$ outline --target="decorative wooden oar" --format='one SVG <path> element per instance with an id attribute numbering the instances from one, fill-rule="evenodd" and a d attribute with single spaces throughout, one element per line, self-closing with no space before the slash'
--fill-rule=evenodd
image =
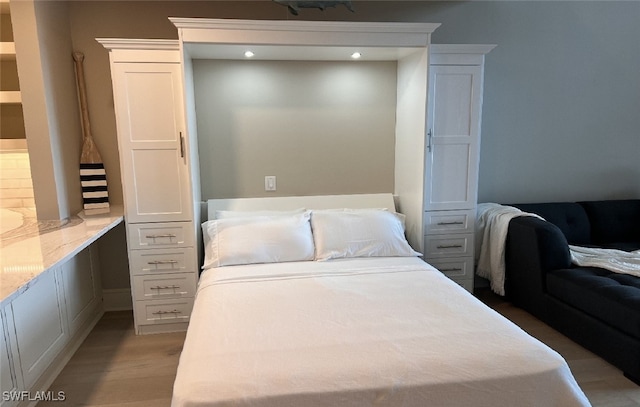
<path id="1" fill-rule="evenodd" d="M 73 52 L 73 58 L 75 62 L 77 82 L 81 112 L 81 117 L 83 133 L 83 141 L 80 162 L 80 175 L 83 199 L 83 206 L 86 214 L 96 214 L 109 212 L 109 205 L 106 173 L 102 159 L 93 140 L 91 133 L 87 102 L 83 64 L 84 56 L 81 52 Z"/>

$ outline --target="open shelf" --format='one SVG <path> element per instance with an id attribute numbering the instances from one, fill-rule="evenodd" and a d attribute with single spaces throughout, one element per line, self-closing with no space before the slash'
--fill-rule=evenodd
<path id="1" fill-rule="evenodd" d="M 0 58 L 3 60 L 11 60 L 15 59 L 15 46 L 13 42 L 0 42 Z"/>
<path id="2" fill-rule="evenodd" d="M 0 103 L 5 104 L 20 104 L 21 102 L 21 96 L 20 91 L 0 91 Z"/>

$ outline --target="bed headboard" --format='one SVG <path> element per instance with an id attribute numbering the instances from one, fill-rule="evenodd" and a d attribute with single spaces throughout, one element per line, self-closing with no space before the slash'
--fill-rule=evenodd
<path id="1" fill-rule="evenodd" d="M 208 219 L 214 219 L 216 210 L 252 211 L 263 210 L 292 210 L 300 208 L 315 209 L 352 208 L 352 209 L 367 208 L 386 208 L 395 211 L 395 207 L 393 195 L 389 193 L 382 193 L 380 194 L 325 195 L 319 196 L 264 197 L 260 198 L 213 199 L 207 201 Z"/>

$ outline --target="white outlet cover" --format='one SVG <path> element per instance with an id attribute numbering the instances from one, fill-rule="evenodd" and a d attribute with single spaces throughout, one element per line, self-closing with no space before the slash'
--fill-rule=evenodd
<path id="1" fill-rule="evenodd" d="M 276 176 L 265 176 L 265 191 L 276 191 Z"/>

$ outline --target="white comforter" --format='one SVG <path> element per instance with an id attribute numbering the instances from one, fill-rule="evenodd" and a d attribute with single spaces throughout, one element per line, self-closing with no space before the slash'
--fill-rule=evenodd
<path id="1" fill-rule="evenodd" d="M 207 270 L 202 276 L 174 387 L 172 407 L 219 406 L 421 406 L 585 406 L 589 404 L 562 357 L 483 304 L 432 267 L 416 258 L 368 258 L 319 262 L 304 262 L 225 267 Z"/>

